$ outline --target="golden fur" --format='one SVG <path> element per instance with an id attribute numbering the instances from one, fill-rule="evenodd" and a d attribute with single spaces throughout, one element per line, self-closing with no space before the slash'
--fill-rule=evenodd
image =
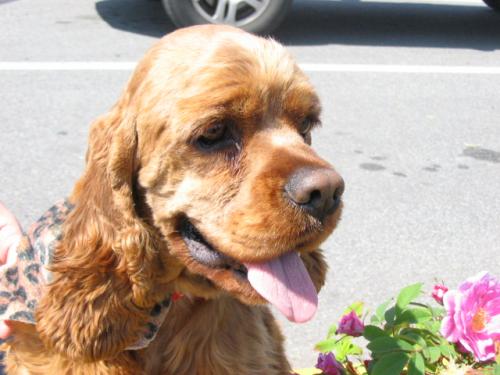
<path id="1" fill-rule="evenodd" d="M 228 270 L 210 268 L 192 259 L 179 233 L 179 222 L 187 216 L 214 247 L 239 262 L 257 262 L 272 259 L 292 249 L 298 250 L 318 290 L 324 283 L 326 265 L 318 246 L 333 230 L 340 216 L 340 210 L 320 224 L 285 201 L 282 196 L 283 186 L 294 171 L 303 167 L 332 168 L 311 150 L 309 132 L 302 137 L 297 130 L 306 122 L 317 123 L 320 110 L 319 100 L 308 80 L 281 45 L 225 26 L 199 26 L 174 32 L 158 42 L 138 65 L 123 95 L 109 113 L 98 119 L 91 127 L 86 168 L 69 199 L 75 206 L 64 226 L 64 235 L 55 252 L 53 279 L 38 306 L 36 328 L 18 323 L 6 359 L 8 374 L 166 374 L 174 375 L 287 374 L 290 369 L 284 353 L 282 336 L 265 302 L 249 284 L 238 279 Z M 183 292 L 186 297 L 174 303 L 157 337 L 145 350 L 126 351 L 144 329 L 145 316 L 152 306 L 174 291 Z M 226 152 L 202 152 L 194 146 L 194 141 L 212 125 L 221 122 L 228 123 L 236 129 L 242 147 Z"/>

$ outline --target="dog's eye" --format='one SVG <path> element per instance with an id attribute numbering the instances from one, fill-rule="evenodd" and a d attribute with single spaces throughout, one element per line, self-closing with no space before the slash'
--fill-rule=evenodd
<path id="1" fill-rule="evenodd" d="M 226 127 L 225 124 L 219 123 L 217 123 L 209 128 L 203 135 L 201 138 L 208 142 L 215 142 L 221 139 L 224 135 L 226 131 Z"/>
<path id="2" fill-rule="evenodd" d="M 226 124 L 222 123 L 216 123 L 206 130 L 203 135 L 198 138 L 197 141 L 198 146 L 204 149 L 210 149 L 215 148 L 221 146 L 223 147 L 227 145 L 228 141 L 232 141 L 231 137 Z"/>
<path id="3" fill-rule="evenodd" d="M 309 134 L 313 126 L 313 122 L 311 119 L 307 118 L 301 122 L 301 123 L 299 127 L 299 131 L 302 136 L 305 137 Z"/>

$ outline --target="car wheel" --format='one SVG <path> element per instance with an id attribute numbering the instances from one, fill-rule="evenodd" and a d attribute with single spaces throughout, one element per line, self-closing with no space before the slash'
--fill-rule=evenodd
<path id="1" fill-rule="evenodd" d="M 486 5 L 487 5 L 491 8 L 496 11 L 500 11 L 500 0 L 483 0 Z"/>
<path id="2" fill-rule="evenodd" d="M 162 0 L 165 9 L 167 13 L 176 26 L 183 27 L 198 24 L 208 23 L 219 24 L 228 24 L 255 33 L 268 33 L 274 30 L 284 19 L 290 7 L 292 0 Z"/>

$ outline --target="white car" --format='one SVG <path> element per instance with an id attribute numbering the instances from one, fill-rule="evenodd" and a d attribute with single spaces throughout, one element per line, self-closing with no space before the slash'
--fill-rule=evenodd
<path id="1" fill-rule="evenodd" d="M 239 27 L 250 32 L 264 34 L 273 31 L 284 20 L 293 0 L 162 0 L 164 7 L 174 24 L 179 27 L 189 26 L 196 24 L 209 23 L 228 24 Z M 500 12 L 500 0 L 483 0 L 489 7 Z"/>

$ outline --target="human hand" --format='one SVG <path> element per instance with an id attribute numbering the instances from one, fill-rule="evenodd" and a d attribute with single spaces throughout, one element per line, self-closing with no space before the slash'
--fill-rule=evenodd
<path id="1" fill-rule="evenodd" d="M 17 220 L 13 214 L 0 202 L 0 264 L 10 264 L 15 261 L 16 253 L 16 249 L 22 237 L 22 230 Z M 8 321 L 0 321 L 0 339 L 6 339 L 11 334 L 12 330 Z"/>

